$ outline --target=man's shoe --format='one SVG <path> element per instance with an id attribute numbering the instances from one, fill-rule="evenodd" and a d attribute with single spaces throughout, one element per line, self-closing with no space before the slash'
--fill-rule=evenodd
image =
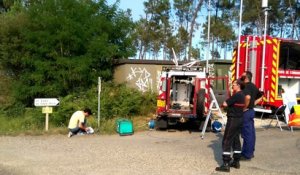
<path id="1" fill-rule="evenodd" d="M 230 163 L 230 167 L 237 168 L 235 169 L 240 169 L 240 165 L 239 161 L 233 161 Z"/>
<path id="2" fill-rule="evenodd" d="M 240 161 L 251 161 L 251 158 L 247 158 L 243 156 L 241 156 Z"/>
<path id="3" fill-rule="evenodd" d="M 71 132 L 68 133 L 68 138 L 72 137 L 73 135 L 73 133 Z"/>
<path id="4" fill-rule="evenodd" d="M 214 170 L 218 171 L 225 172 L 230 172 L 230 167 L 228 163 L 226 164 L 224 164 L 219 167 L 215 167 L 217 168 Z"/>

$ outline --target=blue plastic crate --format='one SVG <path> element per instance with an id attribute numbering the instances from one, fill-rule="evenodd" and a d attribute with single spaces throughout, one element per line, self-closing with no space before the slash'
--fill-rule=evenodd
<path id="1" fill-rule="evenodd" d="M 131 120 L 125 119 L 118 119 L 116 122 L 116 129 L 120 136 L 121 135 L 132 135 L 134 131 L 133 126 L 133 124 Z"/>

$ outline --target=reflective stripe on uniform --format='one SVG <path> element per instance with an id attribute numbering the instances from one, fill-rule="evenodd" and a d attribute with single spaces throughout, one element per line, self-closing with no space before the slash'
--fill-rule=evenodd
<path id="1" fill-rule="evenodd" d="M 223 155 L 231 155 L 231 152 L 223 152 Z"/>

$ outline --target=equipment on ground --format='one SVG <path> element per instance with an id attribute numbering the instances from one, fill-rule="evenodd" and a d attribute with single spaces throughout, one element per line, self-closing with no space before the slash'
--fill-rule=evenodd
<path id="1" fill-rule="evenodd" d="M 132 135 L 134 133 L 133 124 L 131 120 L 120 118 L 122 119 L 118 119 L 116 122 L 116 129 L 120 136 L 128 135 Z"/>
<path id="2" fill-rule="evenodd" d="M 212 123 L 212 128 L 213 132 L 221 132 L 223 126 L 222 123 L 217 120 L 214 120 Z"/>
<path id="3" fill-rule="evenodd" d="M 150 129 L 154 129 L 155 127 L 155 120 L 151 119 L 148 124 L 149 128 Z"/>

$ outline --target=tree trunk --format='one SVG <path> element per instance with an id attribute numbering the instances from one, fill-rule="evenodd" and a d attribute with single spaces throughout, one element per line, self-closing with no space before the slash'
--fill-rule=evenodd
<path id="1" fill-rule="evenodd" d="M 190 36 L 189 37 L 188 52 L 188 56 L 187 60 L 190 61 L 192 46 L 192 41 L 194 29 L 194 26 L 196 22 L 196 20 L 198 13 L 199 12 L 203 2 L 203 0 L 199 0 L 199 2 L 196 7 L 195 11 L 194 11 L 191 23 L 190 32 L 189 31 Z"/>

